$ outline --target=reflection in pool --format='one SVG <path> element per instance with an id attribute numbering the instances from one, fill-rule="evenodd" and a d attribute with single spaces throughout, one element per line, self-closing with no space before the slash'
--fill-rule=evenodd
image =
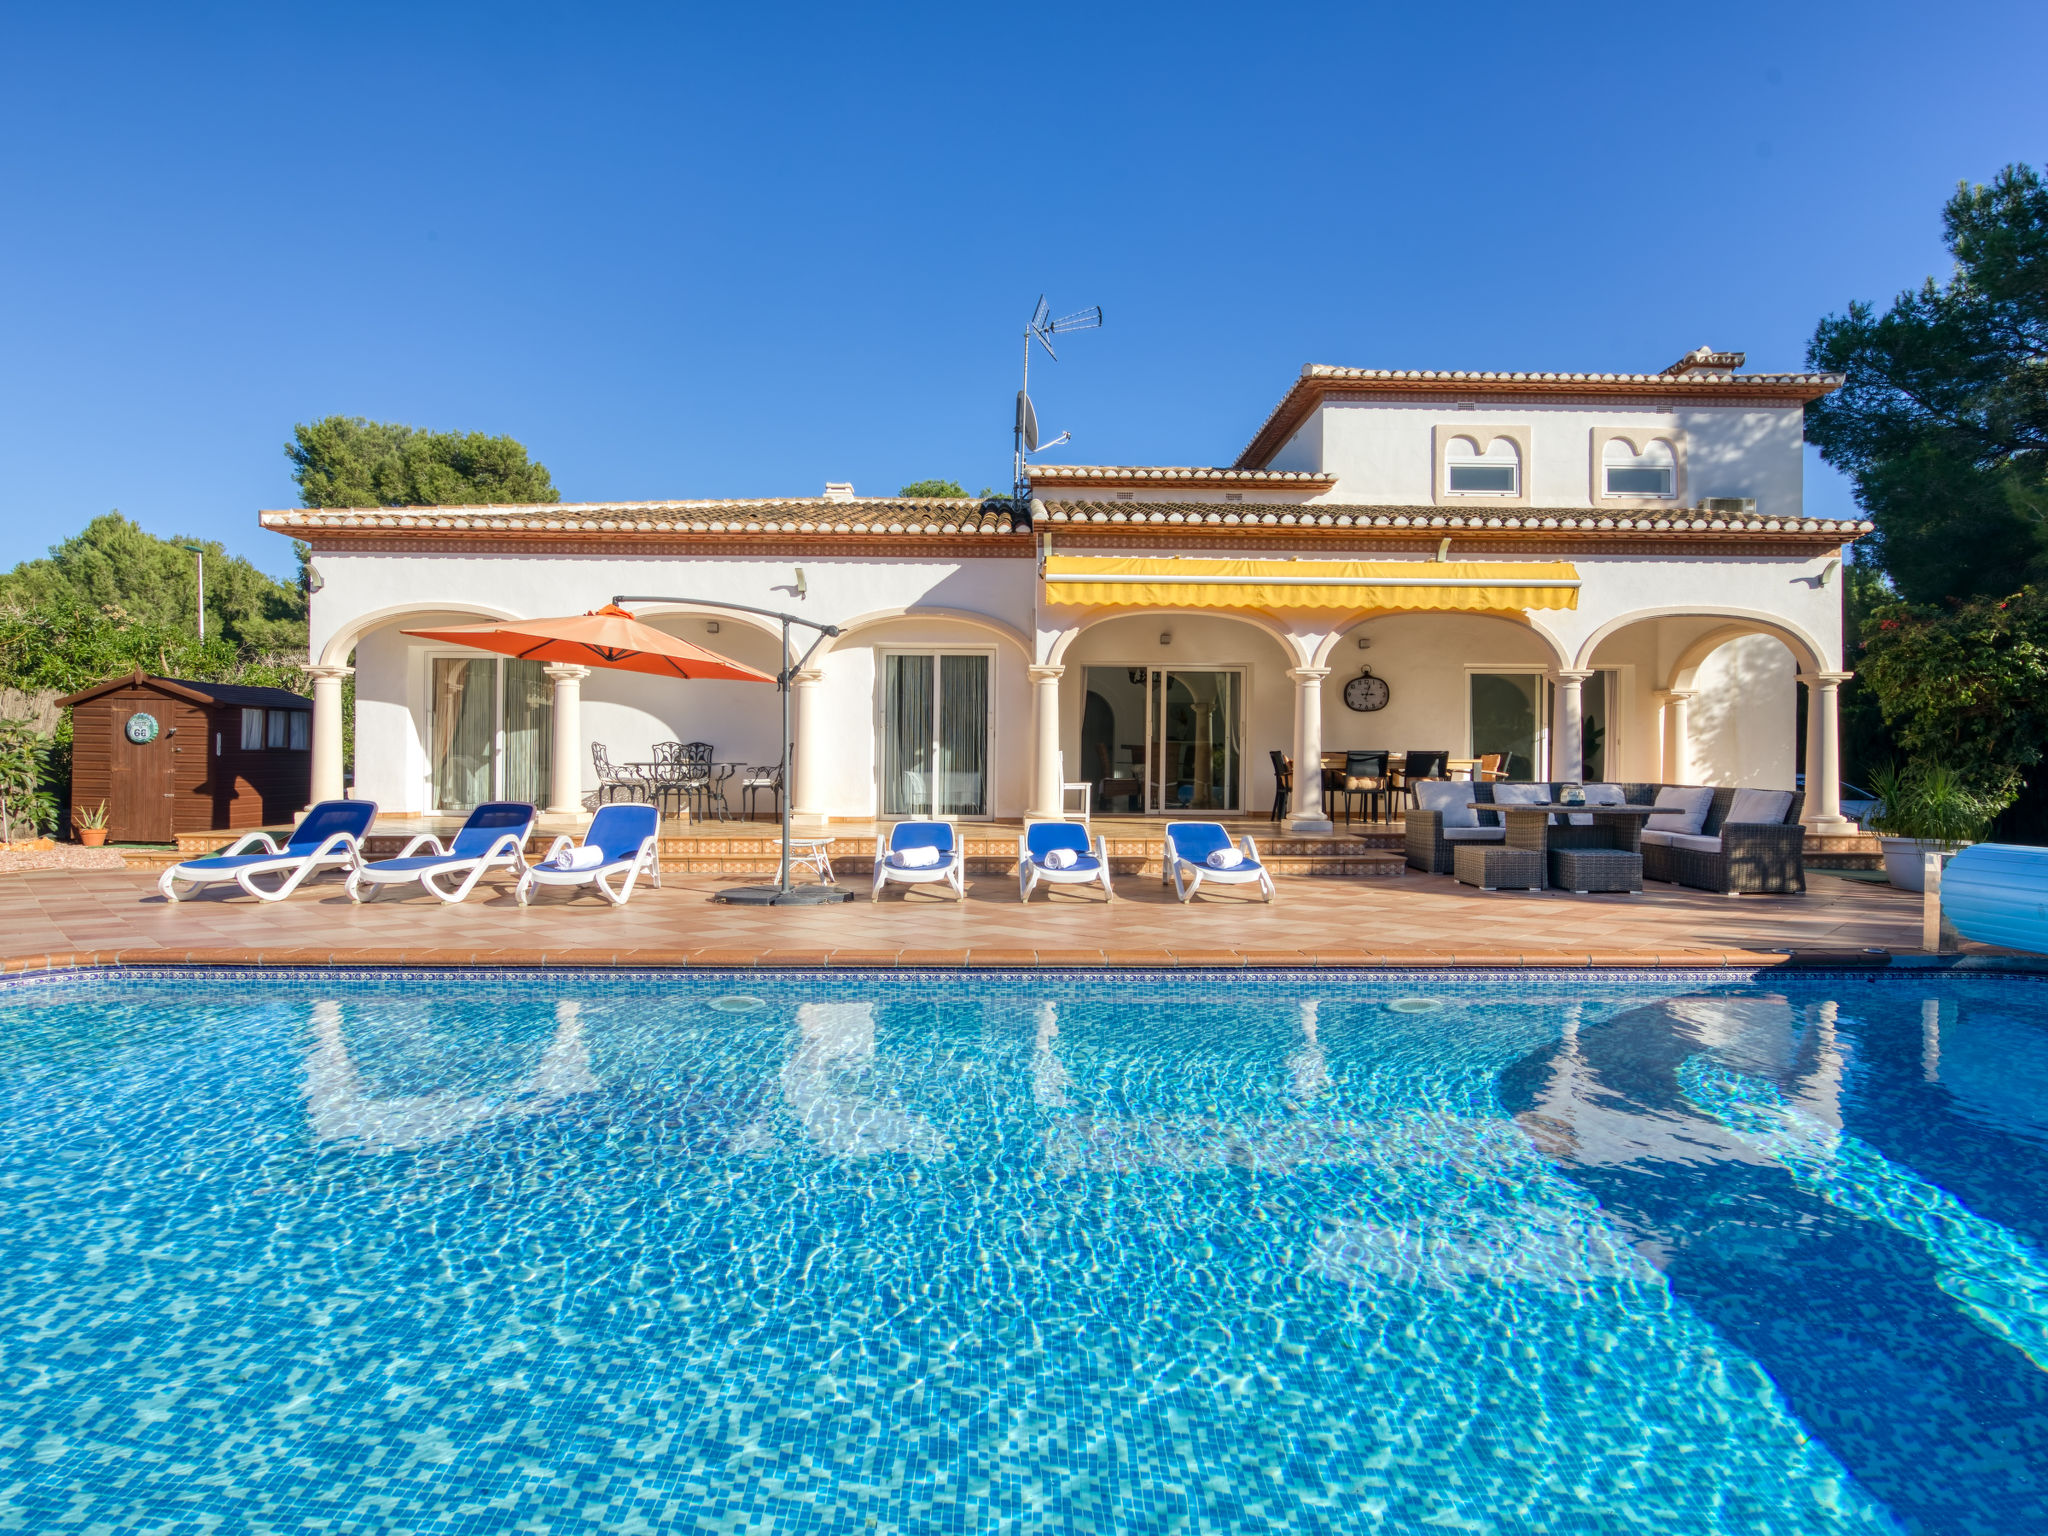
<path id="1" fill-rule="evenodd" d="M 1664 978 L 1528 980 L 1490 991 L 1405 979 L 756 977 L 758 1009 L 730 1012 L 715 979 L 503 976 L 489 979 L 61 980 L 0 990 L 1 1184 L 12 1218 L 0 1231 L 0 1529 L 671 1530 L 2010 1532 L 2048 1528 L 2048 991 L 2026 981 L 1825 981 L 1704 991 Z"/>

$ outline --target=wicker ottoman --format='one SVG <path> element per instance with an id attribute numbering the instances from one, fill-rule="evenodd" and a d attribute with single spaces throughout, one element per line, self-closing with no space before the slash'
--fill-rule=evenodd
<path id="1" fill-rule="evenodd" d="M 1581 894 L 1596 892 L 1640 892 L 1642 888 L 1643 860 L 1640 855 L 1619 850 L 1561 848 L 1550 851 L 1550 882 L 1553 887 Z"/>
<path id="2" fill-rule="evenodd" d="M 1538 851 L 1518 849 L 1492 843 L 1459 845 L 1454 852 L 1454 875 L 1459 882 L 1487 889 L 1509 888 L 1540 889 L 1544 882 L 1544 855 Z"/>

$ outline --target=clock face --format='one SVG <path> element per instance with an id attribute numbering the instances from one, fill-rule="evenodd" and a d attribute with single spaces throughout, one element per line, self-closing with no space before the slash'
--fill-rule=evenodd
<path id="1" fill-rule="evenodd" d="M 1354 711 L 1369 712 L 1384 708 L 1390 699 L 1390 687 L 1383 679 L 1373 676 L 1367 668 L 1357 677 L 1347 682 L 1343 690 L 1343 698 L 1346 705 Z"/>
<path id="2" fill-rule="evenodd" d="M 129 741 L 138 744 L 146 744 L 155 740 L 159 733 L 159 724 L 153 715 L 145 712 L 139 712 L 129 717 L 125 726 L 125 733 Z"/>

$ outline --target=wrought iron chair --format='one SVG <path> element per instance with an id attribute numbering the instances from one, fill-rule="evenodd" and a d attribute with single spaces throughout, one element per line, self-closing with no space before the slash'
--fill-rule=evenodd
<path id="1" fill-rule="evenodd" d="M 741 773 L 739 787 L 743 801 L 742 819 L 749 821 L 754 819 L 755 797 L 764 791 L 770 795 L 774 815 L 779 819 L 783 786 L 783 769 L 780 763 L 770 765 L 745 767 Z"/>
<path id="2" fill-rule="evenodd" d="M 1273 749 L 1271 755 L 1275 778 L 1275 797 L 1269 819 L 1275 822 L 1285 821 L 1293 784 L 1293 766 L 1291 760 L 1281 750 Z"/>
<path id="3" fill-rule="evenodd" d="M 605 744 L 593 742 L 591 748 L 594 767 L 598 781 L 597 798 L 600 804 L 609 804 L 622 792 L 635 801 L 643 798 L 647 789 L 647 783 L 643 776 L 630 768 L 612 765 Z"/>

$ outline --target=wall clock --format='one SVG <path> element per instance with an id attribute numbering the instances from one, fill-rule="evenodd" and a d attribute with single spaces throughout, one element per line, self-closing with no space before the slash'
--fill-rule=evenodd
<path id="1" fill-rule="evenodd" d="M 1344 703 L 1353 711 L 1370 712 L 1384 708 L 1390 700 L 1390 687 L 1384 680 L 1373 675 L 1369 668 L 1363 668 L 1360 675 L 1345 684 L 1342 695 Z"/>
<path id="2" fill-rule="evenodd" d="M 129 741 L 136 744 L 147 744 L 155 740 L 159 733 L 159 723 L 153 715 L 145 712 L 139 712 L 129 717 L 125 725 L 125 734 Z"/>

